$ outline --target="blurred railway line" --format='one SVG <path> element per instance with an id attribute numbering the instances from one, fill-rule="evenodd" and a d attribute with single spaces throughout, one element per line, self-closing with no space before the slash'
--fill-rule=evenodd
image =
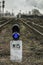
<path id="1" fill-rule="evenodd" d="M 27 20 L 21 19 L 22 22 L 29 27 L 38 33 L 43 36 L 43 27 L 42 26 L 40 27 L 41 26 L 37 24 L 37 26 L 34 22 L 32 23 L 31 21 Z M 33 25 L 33 23 L 34 23 L 34 24 Z"/>
<path id="2" fill-rule="evenodd" d="M 1 28 L 6 25 L 14 19 L 9 19 L 7 20 L 1 21 L 0 24 L 0 28 Z"/>
<path id="3" fill-rule="evenodd" d="M 43 35 L 43 26 L 42 26 L 31 21 L 25 19 L 25 21 L 22 17 L 21 21 L 29 27 L 41 35 Z M 11 21 L 12 21 L 12 19 L 8 19 L 8 20 L 1 21 L 0 26 L 0 28 L 6 25 Z"/>
<path id="4" fill-rule="evenodd" d="M 43 19 L 40 18 L 36 19 L 38 18 L 30 19 L 32 18 L 28 18 L 26 19 L 32 22 L 33 22 L 34 25 L 34 23 L 40 25 L 38 26 L 43 26 Z"/>

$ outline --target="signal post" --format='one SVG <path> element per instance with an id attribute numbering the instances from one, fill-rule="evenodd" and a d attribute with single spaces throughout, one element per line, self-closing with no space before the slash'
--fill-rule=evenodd
<path id="1" fill-rule="evenodd" d="M 22 60 L 22 42 L 23 41 L 19 40 L 20 36 L 20 29 L 18 24 L 15 24 L 12 28 L 12 35 L 13 39 L 14 40 L 10 41 L 10 60 L 14 62 L 21 62 Z"/>

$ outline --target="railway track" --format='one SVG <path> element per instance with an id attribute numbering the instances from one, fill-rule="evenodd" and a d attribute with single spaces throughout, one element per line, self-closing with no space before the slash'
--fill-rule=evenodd
<path id="1" fill-rule="evenodd" d="M 8 19 L 0 21 L 0 25 L 4 24 L 5 22 L 9 20 L 10 19 Z"/>
<path id="2" fill-rule="evenodd" d="M 43 28 L 43 26 L 40 25 L 33 22 L 32 23 L 32 24 L 40 27 Z"/>
<path id="3" fill-rule="evenodd" d="M 26 23 L 30 24 L 38 30 L 42 32 L 43 34 L 43 26 L 35 23 L 34 21 L 32 22 L 29 21 Z"/>
<path id="4" fill-rule="evenodd" d="M 0 25 L 0 29 L 1 28 L 6 25 L 13 20 L 11 19 L 7 19 L 9 20 L 6 20 L 3 22 L 4 23 Z"/>
<path id="5" fill-rule="evenodd" d="M 41 24 L 43 24 L 39 22 L 39 24 L 37 20 L 36 19 L 37 23 L 32 20 L 34 19 L 30 20 L 32 19 L 23 19 L 30 23 L 34 25 L 39 26 L 41 28 L 43 28 L 43 25 L 39 25 Z"/>
<path id="6" fill-rule="evenodd" d="M 40 54 L 41 52 L 37 51 L 37 50 L 41 50 L 41 49 L 35 49 L 38 48 L 38 46 L 40 46 L 40 45 L 38 45 L 38 42 L 35 43 L 34 42 L 32 43 L 32 39 L 31 42 L 29 42 L 29 38 L 27 39 L 27 36 L 29 36 L 30 34 L 32 34 L 31 32 L 30 34 L 28 32 L 30 32 L 30 29 L 33 29 L 34 30 L 32 27 L 31 24 L 28 24 L 26 20 L 22 19 L 13 20 L 13 21 L 11 20 L 11 21 L 9 20 L 9 22 L 3 25 L 2 25 L 2 28 L 4 26 L 6 27 L 6 25 L 8 26 L 9 25 L 8 29 L 10 27 L 13 26 L 15 23 L 20 23 L 20 26 L 22 26 L 21 23 L 23 24 L 23 26 L 25 26 L 26 28 L 25 32 L 22 32 L 22 35 L 21 35 L 23 39 L 23 60 L 22 63 L 20 65 L 24 65 L 24 64 L 27 64 L 28 65 L 29 64 L 29 65 L 32 65 L 32 64 L 35 65 L 36 64 L 36 65 L 39 65 L 38 63 L 38 60 L 40 62 L 40 65 L 41 65 L 42 62 L 42 56 L 43 56 L 42 54 Z M 9 59 L 8 59 L 10 55 L 9 51 L 7 53 L 5 52 L 6 50 L 3 51 L 3 49 L 2 49 L 2 52 L 0 51 L 1 53 L 0 53 L 0 58 L 2 58 L 2 59 L 5 58 L 6 61 L 5 62 L 7 62 L 8 61 L 9 62 Z M 6 57 L 8 60 L 6 60 Z M 1 62 L 2 60 L 0 59 Z M 26 34 L 28 35 L 26 36 Z M 24 40 L 24 38 L 26 39 Z M 9 44 L 7 43 L 7 45 Z M 37 54 L 35 52 L 37 52 Z M 38 56 L 37 54 L 39 54 Z M 41 58 L 39 59 L 39 57 Z M 37 63 L 35 63 L 37 61 Z M 19 65 L 19 63 L 17 65 Z M 39 34 L 38 32 L 36 31 Z M 32 45 L 32 48 L 31 45 Z M 10 25 L 11 24 L 11 26 Z M 11 37 L 11 35 L 10 36 Z M 23 37 L 23 36 L 25 36 Z M 40 55 L 42 55 L 40 56 Z M 33 58 L 35 58 L 33 59 Z M 31 62 L 31 61 L 33 61 Z M 29 63 L 30 62 L 30 64 Z M 9 22 L 10 22 L 10 23 Z M 9 24 L 8 23 L 9 23 Z M 32 24 L 33 25 L 33 24 Z M 28 28 L 29 27 L 29 28 Z M 9 32 L 9 31 L 8 31 Z M 26 33 L 25 33 L 26 32 Z M 6 33 L 5 33 L 6 34 Z M 7 34 L 8 34 L 8 33 Z M 34 34 L 34 33 L 33 33 Z M 28 34 L 29 34 L 29 35 Z M 33 35 L 32 35 L 33 36 Z M 36 41 L 36 40 L 35 41 Z M 6 43 L 5 43 L 6 44 Z M 36 45 L 37 44 L 37 45 Z M 36 46 L 35 45 L 36 45 Z M 37 46 L 38 45 L 38 46 Z M 34 47 L 35 46 L 35 47 Z M 9 47 L 8 48 L 9 48 Z M 36 48 L 35 47 L 36 47 Z M 42 52 L 43 52 L 43 51 Z M 2 53 L 3 53 L 3 54 Z M 7 57 L 8 57 L 8 58 Z M 41 60 L 41 61 L 40 60 Z M 4 61 L 3 61 L 4 62 Z M 28 63 L 28 64 L 27 63 Z"/>
<path id="7" fill-rule="evenodd" d="M 40 27 L 43 28 L 43 25 L 39 25 L 42 24 L 43 22 L 40 22 L 36 20 L 34 20 L 38 22 L 37 23 L 30 19 L 26 19 L 29 20 L 28 22 L 32 21 L 31 22 L 32 24 Z"/>
<path id="8" fill-rule="evenodd" d="M 43 27 L 41 27 L 37 25 L 30 22 L 27 22 L 27 24 L 31 25 L 33 27 L 42 33 L 43 33 Z"/>
<path id="9" fill-rule="evenodd" d="M 34 23 L 33 24 L 38 26 L 42 28 L 43 28 L 43 19 L 39 19 L 35 18 L 35 19 L 27 18 L 28 19 L 24 19 L 32 22 L 30 23 Z"/>
<path id="10" fill-rule="evenodd" d="M 31 21 L 27 21 L 28 20 L 20 19 L 21 22 L 23 22 L 23 24 L 27 25 L 29 27 L 38 33 L 43 36 L 43 33 L 42 32 L 43 32 L 43 28 L 42 29 L 40 28 L 40 30 L 39 29 L 40 26 L 39 27 L 37 27 L 31 23 Z M 40 31 L 41 30 L 41 31 Z"/>

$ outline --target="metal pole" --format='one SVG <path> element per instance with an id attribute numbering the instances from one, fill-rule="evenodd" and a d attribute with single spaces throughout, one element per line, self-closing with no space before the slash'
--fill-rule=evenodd
<path id="1" fill-rule="evenodd" d="M 3 0 L 2 3 L 2 13 L 4 17 L 4 11 L 5 5 L 5 1 Z"/>
<path id="2" fill-rule="evenodd" d="M 1 15 L 1 1 L 0 3 L 0 17 Z"/>

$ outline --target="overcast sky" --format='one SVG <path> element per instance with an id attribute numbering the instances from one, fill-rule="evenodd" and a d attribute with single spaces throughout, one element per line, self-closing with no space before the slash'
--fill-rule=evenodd
<path id="1" fill-rule="evenodd" d="M 13 12 L 17 14 L 19 11 L 20 9 L 22 12 L 26 12 L 27 10 L 27 12 L 33 9 L 34 7 L 40 10 L 41 13 L 43 13 L 43 0 L 5 0 L 5 6 L 6 4 L 5 8 L 5 12 L 7 10 L 11 12 L 12 12 L 12 9 L 15 11 Z M 3 0 L 0 0 L 1 1 Z"/>

